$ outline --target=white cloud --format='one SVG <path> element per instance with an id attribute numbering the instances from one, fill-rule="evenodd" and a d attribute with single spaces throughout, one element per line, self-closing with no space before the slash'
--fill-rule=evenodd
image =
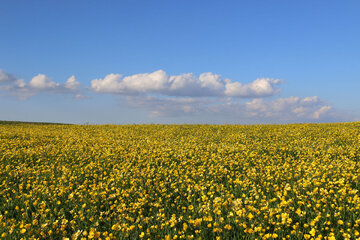
<path id="1" fill-rule="evenodd" d="M 162 70 L 159 70 L 152 73 L 149 73 L 137 74 L 123 78 L 122 83 L 123 88 L 128 91 L 135 92 L 158 92 L 166 88 L 166 84 L 168 83 L 168 78 L 169 78 L 166 73 Z"/>
<path id="2" fill-rule="evenodd" d="M 281 90 L 276 88 L 276 85 L 281 84 L 280 80 L 276 79 L 260 78 L 248 84 L 242 84 L 239 82 L 233 82 L 229 79 L 223 79 L 220 75 L 209 72 L 203 73 L 198 77 L 191 73 L 169 76 L 163 70 L 159 70 L 152 73 L 137 74 L 125 77 L 119 74 L 109 74 L 103 79 L 95 79 L 91 81 L 91 87 L 94 92 L 101 93 L 110 93 L 124 95 L 144 94 L 147 95 L 158 94 L 166 96 L 210 97 L 225 97 L 223 96 L 246 98 L 259 98 L 271 96 L 276 94 Z"/>
<path id="3" fill-rule="evenodd" d="M 121 79 L 122 75 L 120 74 L 109 74 L 103 79 L 95 79 L 91 81 L 91 86 L 92 90 L 96 92 L 107 93 L 116 93 L 120 92 L 122 88 L 121 85 Z"/>
<path id="4" fill-rule="evenodd" d="M 31 81 L 29 83 L 29 87 L 35 89 L 40 90 L 53 89 L 60 86 L 60 84 L 53 81 L 45 75 L 43 74 L 38 74 L 37 76 L 33 77 Z"/>
<path id="5" fill-rule="evenodd" d="M 221 80 L 221 75 L 214 74 L 210 72 L 206 72 L 208 73 L 204 73 L 200 74 L 199 78 L 200 84 L 201 82 L 201 87 L 206 88 L 208 88 L 214 90 L 222 90 L 223 88 L 224 83 L 222 79 Z"/>
<path id="6" fill-rule="evenodd" d="M 68 93 L 77 94 L 80 89 L 81 85 L 76 79 L 75 76 L 70 76 L 64 84 L 57 83 L 50 78 L 43 74 L 39 74 L 35 76 L 28 82 L 23 79 L 17 79 L 10 74 L 5 73 L 4 71 L 0 69 L 0 82 L 4 83 L 0 87 L 0 91 L 4 91 L 7 92 L 7 95 L 14 96 L 20 99 L 26 99 L 34 95 L 39 94 L 44 92 L 53 93 Z"/>
<path id="7" fill-rule="evenodd" d="M 122 74 L 111 74 L 107 75 L 104 79 L 95 79 L 91 81 L 91 85 L 92 89 L 96 92 L 109 93 L 115 93 L 128 95 L 132 94 L 137 93 L 158 92 L 164 89 L 167 83 L 169 78 L 165 72 L 161 70 L 159 70 L 152 73 L 148 73 L 138 74 L 133 75 L 122 78 Z"/>
<path id="8" fill-rule="evenodd" d="M 64 86 L 67 89 L 74 90 L 74 91 L 79 89 L 81 84 L 79 84 L 81 83 L 77 81 L 75 76 L 74 75 L 70 77 L 69 77 L 65 83 Z"/>
<path id="9" fill-rule="evenodd" d="M 232 97 L 252 98 L 259 97 L 265 97 L 274 95 L 280 91 L 281 90 L 274 87 L 282 81 L 278 79 L 261 78 L 257 79 L 251 83 L 247 84 L 244 85 L 239 82 L 230 82 L 226 83 L 225 95 Z"/>
<path id="10" fill-rule="evenodd" d="M 185 74 L 170 76 L 169 79 L 169 86 L 170 84 L 169 93 L 170 91 L 173 95 L 182 96 L 187 96 L 196 95 L 196 93 L 194 93 L 194 90 L 199 88 L 200 86 L 198 81 L 196 77 L 193 73 L 189 73 Z"/>

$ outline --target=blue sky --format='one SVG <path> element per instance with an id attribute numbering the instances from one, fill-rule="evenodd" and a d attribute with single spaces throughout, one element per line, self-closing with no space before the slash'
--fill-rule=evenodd
<path id="1" fill-rule="evenodd" d="M 0 4 L 0 119 L 7 120 L 41 121 L 80 123 L 270 123 L 359 121 L 360 83 L 360 1 L 350 1 L 177 1 L 173 0 L 159 1 L 31 1 L 3 0 Z"/>

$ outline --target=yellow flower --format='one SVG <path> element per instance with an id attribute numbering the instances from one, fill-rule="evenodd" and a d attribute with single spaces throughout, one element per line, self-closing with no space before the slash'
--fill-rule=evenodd
<path id="1" fill-rule="evenodd" d="M 311 235 L 307 234 L 304 234 L 304 239 L 306 239 L 306 240 L 311 238 Z"/>
<path id="2" fill-rule="evenodd" d="M 183 230 L 186 231 L 188 227 L 189 226 L 185 223 L 183 223 Z"/>
<path id="3" fill-rule="evenodd" d="M 232 229 L 231 225 L 228 224 L 224 226 L 224 228 L 230 231 Z"/>

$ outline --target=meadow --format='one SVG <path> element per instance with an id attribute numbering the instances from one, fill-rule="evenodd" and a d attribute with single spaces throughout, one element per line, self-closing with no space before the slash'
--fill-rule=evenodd
<path id="1" fill-rule="evenodd" d="M 95 125 L 79 125 L 6 123 L 0 124 L 0 239 L 329 239 L 360 239 L 360 123 L 265 125 Z"/>

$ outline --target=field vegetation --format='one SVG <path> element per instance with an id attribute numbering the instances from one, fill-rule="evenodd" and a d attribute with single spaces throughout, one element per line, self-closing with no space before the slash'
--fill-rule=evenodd
<path id="1" fill-rule="evenodd" d="M 105 125 L 98 126 L 10 123 L 3 122 L 0 126 L 0 238 L 5 239 L 329 239 L 359 239 L 360 226 L 360 123 L 323 124 L 259 125 L 244 126 L 234 125 Z"/>

